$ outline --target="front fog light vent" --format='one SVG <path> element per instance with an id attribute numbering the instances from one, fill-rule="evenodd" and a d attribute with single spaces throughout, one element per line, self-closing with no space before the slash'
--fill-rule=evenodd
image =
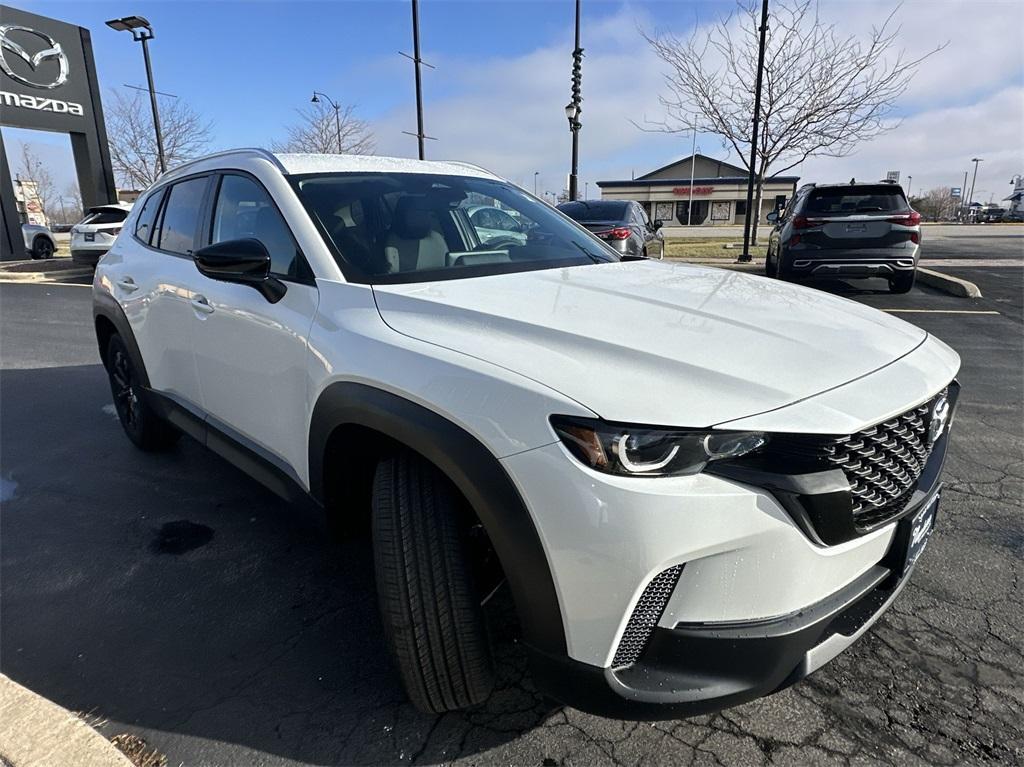
<path id="1" fill-rule="evenodd" d="M 643 592 L 627 624 L 615 654 L 612 665 L 616 667 L 628 665 L 638 660 L 665 609 L 682 571 L 684 565 L 677 565 L 663 571 L 653 578 Z"/>

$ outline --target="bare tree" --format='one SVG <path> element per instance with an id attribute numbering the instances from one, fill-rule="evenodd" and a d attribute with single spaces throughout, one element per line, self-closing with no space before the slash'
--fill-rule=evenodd
<path id="1" fill-rule="evenodd" d="M 669 68 L 665 76 L 665 91 L 660 99 L 666 114 L 664 121 L 649 123 L 646 129 L 685 134 L 694 128 L 721 136 L 724 145 L 739 157 L 747 171 L 755 175 L 756 199 L 752 242 L 757 245 L 757 230 L 764 178 L 787 171 L 812 156 L 845 157 L 858 145 L 896 127 L 899 123 L 889 117 L 923 61 L 945 46 L 941 45 L 916 59 L 895 48 L 901 29 L 893 20 L 899 6 L 864 38 L 846 34 L 819 18 L 817 0 L 774 0 L 765 53 L 760 132 L 754 166 L 750 166 L 750 137 L 759 42 L 760 4 L 757 0 L 737 0 L 737 11 L 715 23 L 709 33 L 702 28 L 685 40 L 666 32 L 642 35 Z"/>
<path id="2" fill-rule="evenodd" d="M 62 195 L 63 199 L 68 200 L 71 206 L 67 208 L 68 219 L 72 219 L 63 223 L 73 223 L 79 220 L 84 214 L 84 206 L 79 186 L 77 182 L 71 182 L 66 186 Z"/>
<path id="3" fill-rule="evenodd" d="M 283 152 L 372 154 L 375 147 L 375 141 L 366 122 L 356 117 L 354 105 L 342 106 L 337 112 L 329 105 L 322 101 L 310 105 L 308 109 L 297 109 L 299 121 L 287 127 L 288 134 L 286 140 L 273 143 L 273 150 Z"/>
<path id="4" fill-rule="evenodd" d="M 48 218 L 51 213 L 50 205 L 56 198 L 55 184 L 52 176 L 47 168 L 28 143 L 22 142 L 20 147 L 19 172 L 23 180 L 33 182 L 35 195 L 43 215 Z"/>
<path id="5" fill-rule="evenodd" d="M 119 187 L 130 189 L 144 189 L 154 182 L 160 174 L 155 135 L 148 98 L 136 90 L 129 95 L 112 90 L 105 113 L 112 162 Z M 206 153 L 211 138 L 212 123 L 205 121 L 188 103 L 176 98 L 158 97 L 163 141 L 168 169 Z"/>
<path id="6" fill-rule="evenodd" d="M 959 199 L 952 196 L 949 186 L 930 189 L 924 195 L 916 197 L 911 200 L 912 206 L 925 218 L 933 221 L 952 220 L 959 205 Z"/>

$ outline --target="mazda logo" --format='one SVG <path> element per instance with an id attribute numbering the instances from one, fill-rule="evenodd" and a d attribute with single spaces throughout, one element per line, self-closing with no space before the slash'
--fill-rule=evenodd
<path id="1" fill-rule="evenodd" d="M 60 44 L 48 35 L 25 26 L 15 25 L 0 25 L 0 67 L 7 76 L 23 84 L 42 89 L 51 89 L 59 87 L 67 81 L 69 70 L 68 59 Z M 56 59 L 58 66 L 55 77 L 47 78 L 37 76 L 32 78 L 18 73 L 10 66 L 14 59 L 20 59 L 32 73 L 37 73 L 43 67 L 45 72 L 53 69 L 49 66 L 45 66 L 51 59 Z M 27 44 L 29 35 L 41 41 L 41 45 L 30 45 L 32 49 L 41 48 L 31 55 L 24 46 L 11 39 L 11 32 L 21 32 L 20 39 Z"/>
<path id="2" fill-rule="evenodd" d="M 950 413 L 950 408 L 948 400 L 945 395 L 941 395 L 936 401 L 932 409 L 927 438 L 929 446 L 933 445 L 944 432 L 947 425 Z"/>

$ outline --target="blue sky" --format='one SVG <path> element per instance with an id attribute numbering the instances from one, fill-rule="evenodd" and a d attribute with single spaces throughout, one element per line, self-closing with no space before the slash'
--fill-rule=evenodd
<path id="1" fill-rule="evenodd" d="M 18 7 L 85 26 L 91 31 L 101 86 L 106 90 L 145 83 L 140 51 L 127 34 L 107 29 L 104 20 L 136 12 L 150 18 L 157 35 L 151 46 L 157 88 L 183 98 L 214 123 L 214 147 L 266 145 L 279 138 L 315 88 L 358 107 L 358 115 L 372 124 L 380 154 L 414 155 L 416 141 L 400 132 L 415 129 L 412 64 L 397 52 L 412 50 L 409 0 L 346 2 L 145 2 L 141 1 L 14 2 Z M 425 71 L 426 131 L 440 140 L 428 143 L 428 157 L 463 159 L 482 163 L 528 187 L 535 171 L 541 171 L 541 187 L 554 190 L 563 187 L 570 140 L 562 110 L 568 98 L 573 1 L 420 0 L 423 56 L 438 68 Z M 902 127 L 844 160 L 812 160 L 796 171 L 808 179 L 879 175 L 891 167 L 915 175 L 922 185 L 957 184 L 971 155 L 992 157 L 979 174 L 979 186 L 1001 197 L 1010 174 L 1024 172 L 1024 141 L 1018 140 L 1024 132 L 1024 63 L 1020 31 L 1024 26 L 1024 4 L 1015 0 L 917 0 L 906 3 L 900 13 L 910 52 L 948 40 L 951 44 L 922 71 L 904 100 Z M 643 133 L 629 122 L 657 116 L 661 69 L 640 38 L 636 28 L 665 28 L 684 35 L 735 6 L 732 2 L 629 2 L 584 0 L 584 127 L 581 137 L 582 178 L 596 196 L 595 180 L 639 174 L 689 153 L 690 138 Z M 850 29 L 865 28 L 894 6 L 882 0 L 821 0 L 821 12 Z M 715 136 L 700 136 L 697 141 L 706 155 L 726 156 Z M 24 132 L 10 132 L 16 142 Z"/>

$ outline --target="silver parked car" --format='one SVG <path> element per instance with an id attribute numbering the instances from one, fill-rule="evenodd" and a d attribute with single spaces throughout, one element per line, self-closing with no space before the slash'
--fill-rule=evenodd
<path id="1" fill-rule="evenodd" d="M 22 224 L 22 230 L 24 247 L 32 259 L 51 259 L 57 249 L 52 232 L 46 226 L 34 224 Z"/>
<path id="2" fill-rule="evenodd" d="M 921 239 L 920 214 L 912 209 L 903 190 L 898 184 L 889 182 L 859 184 L 853 182 L 845 184 L 821 185 L 809 184 L 799 189 L 790 205 L 783 211 L 768 214 L 768 221 L 775 225 L 769 239 L 766 266 L 766 275 L 786 280 L 881 277 L 888 280 L 891 292 L 905 293 L 910 291 L 914 283 Z"/>

